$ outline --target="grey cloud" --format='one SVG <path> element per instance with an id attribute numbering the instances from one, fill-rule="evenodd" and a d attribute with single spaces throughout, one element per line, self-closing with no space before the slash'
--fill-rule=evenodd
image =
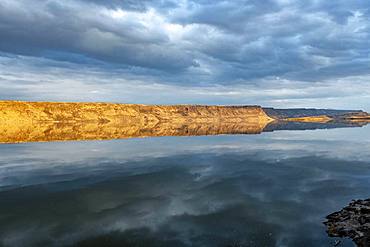
<path id="1" fill-rule="evenodd" d="M 195 23 L 202 25 L 209 25 L 213 27 L 208 33 L 200 28 L 199 35 L 192 34 L 198 45 L 196 49 L 210 57 L 214 58 L 222 65 L 214 67 L 221 74 L 217 78 L 221 81 L 225 81 L 245 79 L 262 78 L 268 76 L 276 76 L 299 80 L 308 80 L 347 77 L 342 68 L 343 63 L 353 68 L 359 64 L 352 60 L 362 58 L 361 67 L 366 67 L 369 62 L 368 54 L 370 53 L 368 3 L 356 4 L 345 2 L 333 4 L 325 4 L 315 1 L 291 1 L 287 6 L 283 6 L 276 1 L 268 4 L 269 8 L 264 8 L 253 1 L 223 2 L 208 1 L 205 5 L 195 4 L 186 12 L 179 15 L 175 21 L 188 24 Z M 357 69 L 357 75 L 368 74 L 368 70 Z M 346 20 L 337 21 L 338 17 Z M 348 76 L 355 75 L 349 71 Z M 253 4 L 249 9 L 248 4 Z M 343 16 L 344 10 L 347 14 Z M 214 35 L 215 31 L 219 35 Z"/>
<path id="2" fill-rule="evenodd" d="M 154 0 L 142 0 L 138 1 L 134 0 L 108 0 L 110 1 L 102 0 L 80 0 L 83 2 L 95 4 L 103 6 L 110 8 L 122 8 L 127 10 L 138 11 L 142 12 L 148 10 L 148 8 L 153 7 L 157 8 L 163 11 L 173 8 L 178 6 L 178 5 L 177 1 L 173 0 L 162 0 L 158 1 Z"/>
<path id="3" fill-rule="evenodd" d="M 4 34 L 0 40 L 0 47 L 2 51 L 36 56 L 40 56 L 49 51 L 60 51 L 78 53 L 108 62 L 143 67 L 159 69 L 166 71 L 185 69 L 196 64 L 189 53 L 178 49 L 170 43 L 167 36 L 160 28 L 146 26 L 138 20 L 127 19 L 126 21 L 114 23 L 112 19 L 102 14 L 102 9 L 97 6 L 89 5 L 83 5 L 77 2 L 70 1 L 66 4 L 53 1 L 35 1 L 31 9 L 29 2 L 19 1 L 13 6 L 10 2 L 1 3 L 0 14 L 0 31 Z"/>
<path id="4" fill-rule="evenodd" d="M 212 85 L 234 85 L 239 84 L 254 85 L 256 80 L 275 77 L 299 81 L 334 80 L 350 76 L 369 75 L 368 69 L 370 48 L 370 4 L 364 1 L 338 1 L 334 2 L 306 0 L 302 1 L 269 0 L 265 1 L 250 0 L 230 1 L 150 1 L 114 0 L 110 1 L 92 0 L 42 1 L 4 0 L 0 4 L 0 51 L 13 54 L 20 54 L 72 62 L 78 64 L 92 64 L 108 71 L 113 68 L 132 70 L 126 75 L 149 77 L 163 84 L 174 84 L 187 86 Z"/>
<path id="5" fill-rule="evenodd" d="M 23 100 L 64 101 L 97 101 L 131 103 L 160 104 L 256 104 L 264 106 L 285 107 L 317 107 L 370 110 L 370 103 L 369 99 L 370 91 L 369 76 L 357 76 L 358 71 L 366 72 L 366 68 L 360 60 L 356 65 L 344 64 L 340 69 L 346 77 L 342 79 L 330 80 L 323 79 L 322 74 L 331 72 L 322 71 L 313 76 L 310 70 L 300 71 L 298 75 L 291 73 L 291 78 L 306 76 L 311 81 L 290 80 L 272 77 L 250 80 L 246 84 L 242 77 L 245 72 L 241 67 L 236 74 L 236 69 L 228 66 L 218 60 L 211 65 L 216 68 L 213 75 L 223 80 L 229 79 L 220 71 L 228 69 L 233 74 L 234 78 L 242 78 L 231 85 L 205 85 L 188 83 L 195 73 L 168 75 L 158 73 L 142 68 L 113 68 L 108 64 L 101 64 L 96 61 L 85 64 L 78 64 L 24 56 L 8 56 L 0 58 L 0 98 L 5 99 Z M 208 76 L 197 73 L 198 78 Z M 348 73 L 354 75 L 348 77 Z M 183 84 L 179 86 L 179 81 Z"/>
<path id="6" fill-rule="evenodd" d="M 253 0 L 223 1 L 187 1 L 187 7 L 186 11 L 181 11 L 172 17 L 176 21 L 185 24 L 190 24 L 195 23 L 211 25 L 219 27 L 227 31 L 233 31 L 238 34 L 242 34 L 240 32 L 250 21 L 255 24 L 254 19 L 264 14 L 279 11 L 279 6 L 272 0 L 263 1 Z"/>

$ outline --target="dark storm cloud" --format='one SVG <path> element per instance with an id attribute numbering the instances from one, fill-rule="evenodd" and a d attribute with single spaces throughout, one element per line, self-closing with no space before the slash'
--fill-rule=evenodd
<path id="1" fill-rule="evenodd" d="M 154 26 L 155 24 L 129 18 L 124 21 L 115 22 L 115 18 L 110 16 L 107 9 L 103 9 L 97 5 L 85 4 L 69 1 L 65 3 L 54 1 L 36 1 L 31 5 L 27 2 L 19 1 L 15 3 L 6 2 L 0 4 L 0 30 L 2 34 L 0 42 L 1 51 L 37 56 L 41 56 L 50 51 L 59 51 L 80 54 L 108 62 L 135 66 L 152 68 L 171 71 L 183 69 L 194 65 L 195 63 L 190 55 L 178 49 L 172 44 L 170 44 L 167 36 L 161 29 Z"/>
<path id="2" fill-rule="evenodd" d="M 173 1 L 93 0 L 69 0 L 65 1 L 45 0 L 38 1 L 12 0 L 5 0 L 0 2 L 0 51 L 8 53 L 42 57 L 79 64 L 92 64 L 105 69 L 123 68 L 134 70 L 134 74 L 154 77 L 160 83 L 189 85 L 212 84 L 256 84 L 260 79 L 276 77 L 297 81 L 309 81 L 335 79 L 356 75 L 368 75 L 370 67 L 370 4 L 366 1 L 356 1 L 268 0 L 264 1 L 252 0 L 228 1 L 193 0 Z"/>
<path id="3" fill-rule="evenodd" d="M 198 48 L 204 53 L 226 64 L 221 68 L 225 73 L 226 77 L 232 75 L 243 79 L 260 78 L 266 76 L 284 76 L 290 79 L 301 80 L 310 80 L 314 77 L 321 79 L 342 77 L 344 64 L 350 67 L 358 66 L 358 61 L 352 61 L 362 57 L 361 67 L 366 69 L 358 69 L 356 74 L 367 74 L 370 68 L 368 55 L 370 51 L 369 30 L 369 4 L 362 2 L 354 3 L 342 2 L 333 4 L 317 3 L 310 1 L 273 1 L 267 2 L 255 1 L 223 2 L 210 1 L 202 5 L 196 4 L 185 14 L 176 16 L 175 20 L 183 24 L 197 23 L 203 25 L 210 25 L 216 27 L 221 33 L 212 37 L 214 30 L 205 34 L 203 39 L 193 35 L 198 38 Z"/>
<path id="4" fill-rule="evenodd" d="M 104 0 L 82 0 L 83 2 L 92 3 L 103 6 L 111 8 L 121 8 L 129 10 L 138 11 L 144 11 L 148 10 L 149 7 L 155 7 L 160 9 L 161 10 L 166 10 L 178 6 L 177 1 L 173 0 L 162 0 L 158 1 L 154 0 L 139 0 L 141 1 L 133 0 L 108 0 L 110 1 Z"/>

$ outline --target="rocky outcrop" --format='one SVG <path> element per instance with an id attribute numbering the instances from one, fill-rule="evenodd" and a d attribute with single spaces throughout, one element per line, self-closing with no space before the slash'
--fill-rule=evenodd
<path id="1" fill-rule="evenodd" d="M 267 115 L 271 117 L 280 121 L 303 122 L 321 123 L 334 122 L 355 121 L 370 122 L 370 114 L 360 110 L 343 110 L 321 109 L 308 109 L 304 108 L 290 109 L 281 109 L 267 108 L 263 108 Z"/>
<path id="2" fill-rule="evenodd" d="M 309 117 L 326 116 L 332 118 L 340 117 L 341 116 L 346 115 L 350 116 L 356 114 L 366 114 L 366 113 L 360 110 L 344 110 L 322 109 L 302 108 L 286 109 L 264 108 L 263 109 L 266 113 L 266 114 L 275 119 L 281 119 L 300 118 Z"/>
<path id="3" fill-rule="evenodd" d="M 325 115 L 319 115 L 321 116 L 316 116 L 302 117 L 290 118 L 282 119 L 282 120 L 294 122 L 304 122 L 321 123 L 325 123 L 329 122 L 333 120 L 332 118 Z"/>
<path id="4" fill-rule="evenodd" d="M 211 135 L 228 134 L 256 134 L 266 131 L 272 131 L 280 129 L 308 129 L 364 126 L 367 122 L 366 113 L 359 111 L 338 111 L 332 110 L 294 109 L 284 110 L 268 108 L 262 108 L 258 106 L 213 106 L 191 105 L 147 105 L 100 103 L 68 103 L 44 102 L 0 101 L 0 143 L 38 142 L 43 141 L 92 140 L 117 139 L 134 137 L 167 136 Z M 340 121 L 335 121 L 326 115 L 313 115 L 325 113 L 341 117 Z M 356 120 L 350 118 L 356 116 Z"/>
<path id="5" fill-rule="evenodd" d="M 23 122 L 25 121 L 40 122 L 125 122 L 129 121 L 136 122 L 180 121 L 206 122 L 217 119 L 225 119 L 258 121 L 270 119 L 259 106 L 213 106 L 191 105 L 167 105 L 169 106 L 155 105 L 121 104 L 103 103 L 68 103 L 46 102 L 30 102 L 8 101 L 0 101 L 0 122 Z"/>
<path id="6" fill-rule="evenodd" d="M 176 136 L 199 135 L 230 134 L 254 134 L 262 132 L 266 125 L 273 120 L 265 114 L 261 107 L 257 106 L 214 106 L 180 105 L 169 106 L 151 105 L 118 104 L 100 103 L 69 103 L 0 101 L 0 142 L 5 143 L 31 142 L 42 141 L 87 140 L 118 139 L 123 138 L 153 136 Z"/>
<path id="7" fill-rule="evenodd" d="M 370 114 L 366 112 L 360 112 L 356 113 L 347 113 L 342 115 L 336 116 L 337 121 L 338 120 L 343 119 L 341 120 L 358 121 L 370 121 Z"/>
<path id="8" fill-rule="evenodd" d="M 326 217 L 327 221 L 323 223 L 327 226 L 327 231 L 330 237 L 348 237 L 352 239 L 359 247 L 366 247 L 370 246 L 370 199 L 365 200 L 360 200 L 352 201 L 349 205 L 345 207 L 340 211 L 331 214 Z"/>

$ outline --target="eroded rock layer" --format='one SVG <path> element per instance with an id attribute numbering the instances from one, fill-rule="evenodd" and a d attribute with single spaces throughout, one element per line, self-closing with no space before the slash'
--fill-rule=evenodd
<path id="1" fill-rule="evenodd" d="M 44 141 L 87 140 L 118 139 L 123 138 L 153 136 L 177 136 L 200 135 L 231 134 L 253 134 L 260 133 L 270 121 L 274 121 L 258 106 L 209 106 L 179 105 L 169 106 L 98 103 L 71 103 L 37 102 L 0 101 L 0 142 L 5 143 L 33 142 Z"/>

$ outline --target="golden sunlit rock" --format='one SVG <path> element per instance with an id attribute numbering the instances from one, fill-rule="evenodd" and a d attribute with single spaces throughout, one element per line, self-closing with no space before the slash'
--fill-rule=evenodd
<path id="1" fill-rule="evenodd" d="M 322 116 L 313 116 L 305 117 L 289 118 L 285 119 L 286 121 L 301 122 L 325 123 L 326 123 L 333 120 L 334 119 L 325 115 L 320 115 Z"/>
<path id="2" fill-rule="evenodd" d="M 93 140 L 116 139 L 136 137 L 163 136 L 215 135 L 220 134 L 254 134 L 261 133 L 267 124 L 273 120 L 258 106 L 210 106 L 178 105 L 170 106 L 97 103 L 69 103 L 0 101 L 0 142 L 7 143 L 76 140 Z"/>
<path id="3" fill-rule="evenodd" d="M 316 110 L 320 114 L 323 110 L 308 109 L 268 110 L 259 106 L 214 106 L 192 105 L 148 105 L 101 103 L 68 103 L 46 102 L 0 101 L 0 143 L 42 142 L 47 141 L 92 140 L 102 140 L 138 137 L 171 136 L 186 136 L 232 134 L 256 134 L 266 131 L 273 131 L 272 125 L 282 130 L 281 124 L 289 126 L 288 122 L 319 123 L 324 127 L 334 127 L 324 125 L 335 122 L 351 123 L 350 127 L 365 125 L 370 119 L 369 114 L 361 111 L 343 113 L 339 111 L 340 115 L 314 115 Z M 319 128 L 319 126 L 308 126 L 304 128 Z M 283 122 L 279 124 L 275 124 L 276 121 Z M 305 113 L 309 116 L 301 116 Z M 285 117 L 289 115 L 294 117 Z"/>

